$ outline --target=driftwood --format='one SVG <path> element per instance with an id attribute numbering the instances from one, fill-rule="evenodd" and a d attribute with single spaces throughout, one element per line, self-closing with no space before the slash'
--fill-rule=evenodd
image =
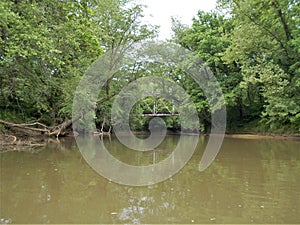
<path id="1" fill-rule="evenodd" d="M 42 147 L 46 145 L 46 143 L 44 140 L 42 141 L 37 142 L 36 140 L 27 139 L 27 140 L 23 138 L 17 138 L 17 137 L 13 135 L 5 134 L 1 132 L 0 135 L 0 147 L 4 147 L 5 148 L 0 148 L 0 153 L 2 153 L 12 151 L 28 151 L 28 147 L 29 148 L 32 150 L 38 148 L 38 147 Z"/>

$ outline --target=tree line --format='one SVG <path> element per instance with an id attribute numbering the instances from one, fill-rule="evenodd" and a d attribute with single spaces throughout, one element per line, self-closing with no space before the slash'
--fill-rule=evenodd
<path id="1" fill-rule="evenodd" d="M 48 0 L 37 1 L 31 0 L 5 0 L 0 2 L 0 84 L 1 88 L 0 99 L 0 119 L 7 122 L 20 123 L 36 121 L 54 129 L 60 124 L 71 125 L 72 103 L 77 85 L 87 68 L 106 52 L 118 50 L 124 46 L 155 38 L 158 27 L 140 23 L 143 15 L 143 6 L 129 0 L 52 1 Z M 204 60 L 219 81 L 225 98 L 227 110 L 227 131 L 233 131 L 295 133 L 300 131 L 300 62 L 299 58 L 300 48 L 300 9 L 299 0 L 219 0 L 216 9 L 210 12 L 199 11 L 190 27 L 173 18 L 173 37 L 170 41 L 178 44 L 191 51 Z M 174 67 L 152 62 L 139 62 L 116 74 L 106 84 L 100 94 L 96 107 L 96 124 L 101 125 L 103 120 L 109 121 L 111 108 L 114 98 L 123 86 L 136 79 L 146 76 L 165 76 L 181 84 L 190 95 L 196 106 L 201 123 L 201 131 L 209 131 L 211 111 L 201 88 L 189 77 Z M 131 125 L 134 130 L 147 130 L 149 118 L 132 116 Z M 140 102 L 133 110 L 136 114 L 141 113 L 146 105 L 152 105 L 157 99 L 149 97 Z M 165 117 L 165 122 L 170 129 L 180 129 L 178 117 Z M 164 106 L 171 107 L 170 103 L 164 102 Z M 6 125 L 1 125 L 0 129 L 4 129 Z"/>

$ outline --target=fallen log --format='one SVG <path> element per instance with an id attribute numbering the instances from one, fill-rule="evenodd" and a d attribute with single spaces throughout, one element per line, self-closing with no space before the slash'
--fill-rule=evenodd
<path id="1" fill-rule="evenodd" d="M 62 134 L 62 135 L 66 134 L 64 132 L 68 127 L 72 125 L 72 123 L 77 121 L 82 118 L 83 118 L 85 113 L 83 113 L 83 112 L 79 114 L 75 117 L 74 117 L 71 119 L 65 121 L 61 124 L 57 126 L 50 128 L 49 136 L 54 135 L 58 138 L 58 136 Z"/>
<path id="2" fill-rule="evenodd" d="M 46 125 L 39 122 L 25 123 L 23 123 L 19 124 L 6 121 L 0 119 L 0 124 L 2 124 L 7 127 L 12 128 L 17 128 L 32 131 L 37 132 L 48 135 L 49 137 L 54 136 L 58 137 L 66 134 L 66 129 L 70 127 L 73 123 L 84 117 L 86 113 L 85 111 L 81 111 L 78 115 L 70 119 L 65 120 L 64 122 L 58 125 L 54 126 L 46 126 Z M 113 94 L 111 95 L 106 97 L 96 102 L 96 105 L 105 103 L 106 102 L 112 99 L 117 94 Z M 103 132 L 103 126 L 102 129 L 103 134 L 106 132 Z M 110 135 L 110 130 L 109 133 Z"/>
<path id="3" fill-rule="evenodd" d="M 14 128 L 12 127 L 14 127 L 28 130 L 40 132 L 45 133 L 49 133 L 49 129 L 46 128 L 48 127 L 42 124 L 37 122 L 28 124 L 16 124 L 11 122 L 3 121 L 5 120 L 0 120 L 0 123 L 8 127 Z M 34 126 L 35 125 L 42 125 L 43 128 L 40 128 L 32 127 L 30 126 Z"/>

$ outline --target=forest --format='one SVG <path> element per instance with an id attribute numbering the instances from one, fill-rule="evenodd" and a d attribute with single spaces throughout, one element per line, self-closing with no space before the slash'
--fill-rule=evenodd
<path id="1" fill-rule="evenodd" d="M 93 62 L 106 53 L 123 47 L 157 39 L 158 26 L 142 23 L 144 6 L 130 0 L 63 0 L 59 1 L 45 0 L 1 0 L 0 5 L 0 84 L 1 88 L 0 99 L 0 132 L 6 132 L 12 127 L 25 127 L 38 132 L 44 131 L 50 135 L 63 135 L 72 123 L 72 104 L 76 88 L 83 75 Z M 168 42 L 176 44 L 192 52 L 203 60 L 213 73 L 220 84 L 225 99 L 227 114 L 227 133 L 262 133 L 295 134 L 300 132 L 300 0 L 219 0 L 216 9 L 210 12 L 199 11 L 194 17 L 192 25 L 188 26 L 173 18 L 173 36 Z M 98 97 L 95 108 L 96 114 L 95 122 L 98 128 L 109 130 L 111 109 L 114 100 L 122 88 L 132 81 L 144 77 L 155 76 L 166 77 L 180 84 L 194 101 L 201 124 L 199 130 L 205 133 L 210 130 L 211 109 L 203 92 L 197 83 L 177 68 L 150 61 L 138 61 L 135 65 L 116 73 L 103 87 Z M 154 105 L 164 113 L 172 107 L 171 102 L 153 97 L 146 97 L 132 109 L 133 115 L 147 113 Z M 150 117 L 132 116 L 130 121 L 131 129 L 137 131 L 147 130 Z M 168 128 L 174 131 L 180 130 L 180 118 L 175 117 L 163 117 Z"/>

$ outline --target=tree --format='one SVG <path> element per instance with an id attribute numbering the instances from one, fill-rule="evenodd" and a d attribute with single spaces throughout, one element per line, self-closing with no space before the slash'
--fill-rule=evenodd
<path id="1" fill-rule="evenodd" d="M 112 70 L 119 61 L 121 56 L 122 57 L 130 47 L 139 42 L 153 38 L 156 34 L 156 26 L 142 24 L 140 20 L 143 15 L 143 6 L 138 4 L 131 5 L 129 1 L 117 0 L 119 1 L 109 0 L 100 0 L 93 9 L 94 13 L 93 21 L 98 25 L 99 38 L 101 45 L 105 50 L 106 52 L 110 52 L 111 56 L 110 64 Z M 102 123 L 104 118 L 110 118 L 110 110 L 113 98 L 120 90 L 126 84 L 137 78 L 138 65 L 127 65 L 128 70 L 124 69 L 116 71 L 105 84 L 105 90 L 101 90 L 99 100 L 107 98 L 108 102 L 97 105 L 97 116 L 96 121 L 98 124 Z"/>
<path id="2" fill-rule="evenodd" d="M 99 56 L 103 53 L 99 43 L 93 34 L 93 28 L 91 23 L 87 18 L 82 16 L 80 9 L 80 5 L 71 2 L 61 1 L 57 3 L 52 1 L 43 1 L 39 2 L 31 1 L 7 1 L 0 2 L 1 16 L 2 20 L 0 25 L 2 34 L 1 40 L 1 69 L 0 73 L 1 81 L 1 117 L 7 118 L 11 113 L 14 120 L 29 120 L 41 118 L 41 122 L 44 122 L 49 125 L 57 123 L 70 114 L 69 108 L 70 102 L 70 97 L 80 76 L 88 65 Z"/>
<path id="3" fill-rule="evenodd" d="M 287 128 L 291 130 L 299 129 L 299 114 L 300 110 L 299 99 L 299 15 L 299 2 L 291 0 L 258 1 L 220 0 L 218 4 L 219 11 L 214 11 L 207 13 L 200 11 L 194 19 L 192 27 L 186 27 L 174 20 L 174 41 L 194 52 L 205 61 L 214 73 L 222 87 L 227 106 L 229 130 L 240 125 L 244 126 L 248 123 L 252 123 L 252 126 L 258 126 L 260 121 L 261 131 L 282 131 Z M 205 106 L 205 99 L 201 92 L 192 86 L 192 94 L 197 100 L 198 104 Z M 205 111 L 199 116 L 204 117 L 209 114 L 208 108 L 202 107 Z"/>
<path id="4" fill-rule="evenodd" d="M 241 82 L 240 69 L 236 63 L 226 63 L 223 58 L 224 53 L 231 43 L 230 39 L 228 37 L 231 33 L 233 29 L 233 22 L 232 18 L 228 18 L 216 12 L 208 12 L 199 11 L 197 15 L 193 20 L 193 24 L 190 28 L 182 26 L 179 21 L 173 20 L 173 30 L 175 34 L 174 40 L 184 47 L 196 53 L 198 57 L 202 59 L 211 70 L 221 85 L 227 105 L 228 112 L 230 112 L 228 120 L 230 125 L 237 119 L 241 120 L 245 118 L 238 84 Z M 192 97 L 198 108 L 200 118 L 202 118 L 207 130 L 209 128 L 210 118 L 210 112 L 206 98 L 198 85 L 191 79 L 184 76 L 181 82 L 187 87 L 189 93 Z"/>
<path id="5" fill-rule="evenodd" d="M 64 128 L 72 123 L 71 116 L 74 93 L 79 81 L 86 70 L 92 63 L 106 51 L 126 51 L 126 48 L 132 44 L 155 35 L 155 27 L 149 27 L 141 24 L 139 19 L 142 15 L 142 7 L 134 3 L 130 5 L 128 1 L 118 0 L 92 1 L 64 1 L 54 2 L 49 0 L 41 1 L 33 1 L 29 0 L 19 1 L 5 0 L 0 3 L 1 20 L 0 25 L 1 34 L 0 43 L 0 57 L 1 63 L 0 75 L 1 81 L 0 110 L 0 119 L 15 121 L 21 121 L 38 120 L 48 126 L 54 125 L 50 130 Z M 109 80 L 103 95 L 99 96 L 98 106 L 101 112 L 101 105 L 113 97 L 112 87 Z"/>
<path id="6" fill-rule="evenodd" d="M 299 40 L 299 2 L 292 0 L 253 1 L 248 0 L 244 1 L 235 0 L 233 1 L 220 1 L 221 4 L 230 8 L 232 17 L 234 18 L 234 29 L 231 40 L 232 44 L 227 48 L 223 58 L 228 63 L 234 62 L 240 65 L 242 70 L 243 80 L 241 84 L 244 91 L 244 102 L 253 99 L 259 102 L 264 108 L 262 115 L 264 125 L 268 123 L 267 129 L 273 130 L 282 127 L 290 127 L 299 129 L 300 98 L 299 91 L 299 45 L 295 45 Z"/>

